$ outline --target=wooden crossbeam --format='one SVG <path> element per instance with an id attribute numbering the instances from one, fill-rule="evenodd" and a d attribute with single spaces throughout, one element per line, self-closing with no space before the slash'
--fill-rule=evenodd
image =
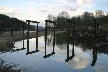
<path id="1" fill-rule="evenodd" d="M 55 21 L 45 20 L 45 22 L 53 23 L 57 23 Z"/>

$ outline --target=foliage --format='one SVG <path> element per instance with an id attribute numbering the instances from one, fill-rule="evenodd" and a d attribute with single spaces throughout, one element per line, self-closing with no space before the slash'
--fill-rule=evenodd
<path id="1" fill-rule="evenodd" d="M 10 28 L 11 27 L 11 22 L 13 24 L 13 30 L 17 31 L 16 30 L 19 30 L 23 28 L 23 24 L 24 24 L 24 29 L 27 29 L 27 23 L 16 18 L 13 18 L 13 17 L 11 18 L 9 16 L 6 16 L 6 15 L 0 14 L 0 21 L 1 22 L 0 25 L 1 25 L 1 28 Z M 30 25 L 30 29 L 32 29 L 33 27 L 32 25 Z M 13 21 L 17 21 L 17 22 L 13 22 Z M 12 22 L 13 22 L 13 23 Z"/>
<path id="2" fill-rule="evenodd" d="M 73 21 L 74 20 L 73 24 L 74 23 L 75 23 L 77 27 L 87 26 L 88 27 L 89 26 L 94 27 L 95 23 L 94 22 L 95 18 L 99 24 L 99 25 L 106 26 L 107 23 L 108 25 L 108 12 L 105 16 L 105 13 L 101 10 L 96 10 L 95 13 L 89 12 L 85 12 L 81 15 L 75 16 L 70 17 L 69 13 L 65 11 L 62 11 L 62 12 L 58 14 L 59 15 L 55 17 L 51 14 L 50 13 L 47 19 L 51 20 L 56 21 L 56 28 L 62 29 L 66 29 L 68 27 L 68 23 L 67 20 L 70 19 Z"/>

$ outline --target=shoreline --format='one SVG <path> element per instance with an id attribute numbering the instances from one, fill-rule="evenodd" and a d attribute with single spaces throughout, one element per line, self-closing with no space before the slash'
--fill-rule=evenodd
<path id="1" fill-rule="evenodd" d="M 23 33 L 19 31 L 18 32 L 14 32 L 12 37 L 11 34 L 9 32 L 5 32 L 5 33 L 0 35 L 0 49 L 2 48 L 6 48 L 10 46 L 12 45 L 10 45 L 12 41 L 13 42 L 19 41 L 25 39 L 27 39 L 27 32 L 26 34 L 25 32 L 23 37 Z M 30 32 L 29 34 L 29 38 L 36 38 L 36 32 Z M 38 37 L 43 36 L 45 36 L 45 32 L 43 30 L 42 32 L 38 32 Z M 55 31 L 56 34 L 62 33 L 66 31 Z M 48 31 L 48 34 L 53 34 L 53 31 Z"/>

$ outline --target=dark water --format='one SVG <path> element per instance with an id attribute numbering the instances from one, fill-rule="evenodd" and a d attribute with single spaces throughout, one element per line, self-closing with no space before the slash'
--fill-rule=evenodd
<path id="1" fill-rule="evenodd" d="M 83 42 L 85 41 L 80 41 L 74 40 L 74 43 L 73 40 L 67 41 L 66 40 L 65 34 L 56 34 L 55 37 L 55 41 L 54 39 L 54 35 L 49 34 L 47 37 L 47 39 L 45 39 L 45 36 L 42 36 L 38 38 L 38 50 L 40 51 L 32 53 L 34 52 L 32 51 L 36 51 L 36 38 L 33 38 L 28 40 L 24 40 L 24 48 L 26 48 L 27 49 L 23 49 L 23 40 L 21 41 L 15 42 L 14 46 L 16 47 L 14 48 L 13 48 L 8 51 L 0 51 L 0 72 L 12 72 L 13 69 L 13 72 L 108 72 L 108 53 L 106 47 L 104 46 L 97 48 L 99 47 L 95 47 L 91 46 L 93 44 L 87 43 Z M 46 53 L 45 50 L 45 40 L 46 42 Z M 27 46 L 27 41 L 29 42 L 29 46 Z M 67 42 L 68 44 L 69 42 L 69 48 L 68 46 Z M 30 53 L 32 54 L 29 54 Z"/>

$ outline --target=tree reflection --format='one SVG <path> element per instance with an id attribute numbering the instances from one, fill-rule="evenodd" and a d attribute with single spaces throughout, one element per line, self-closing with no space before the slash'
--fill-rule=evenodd
<path id="1" fill-rule="evenodd" d="M 55 39 L 56 43 L 56 45 L 57 45 L 59 49 L 60 47 L 60 50 L 66 50 L 66 44 L 67 46 L 66 41 L 66 34 L 64 33 L 60 34 L 56 34 L 56 41 Z"/>
<path id="2" fill-rule="evenodd" d="M 54 38 L 53 34 L 49 34 L 48 36 L 47 34 L 47 42 L 46 42 L 48 46 L 52 46 L 53 44 L 53 38 Z"/>
<path id="3" fill-rule="evenodd" d="M 55 31 L 54 29 L 54 34 L 51 34 L 47 35 L 47 31 L 45 31 L 45 56 L 42 57 L 46 58 L 49 57 L 54 54 L 55 54 L 54 50 L 55 44 Z M 49 54 L 46 54 L 47 48 L 46 50 L 46 45 L 52 46 L 53 44 L 53 52 Z"/>
<path id="4" fill-rule="evenodd" d="M 6 44 L 8 45 L 0 46 L 0 51 L 1 53 L 12 52 L 13 48 L 15 48 L 14 44 L 16 43 L 14 42 L 9 42 L 11 43 Z"/>
<path id="5" fill-rule="evenodd" d="M 28 70 L 26 69 L 17 69 L 18 65 L 18 64 L 11 63 L 7 63 L 3 60 L 0 58 L 0 72 L 23 72 L 21 71 L 26 72 Z"/>
<path id="6" fill-rule="evenodd" d="M 66 61 L 69 61 L 70 60 L 69 53 L 69 44 L 73 45 L 72 54 L 74 57 L 74 45 L 77 47 L 81 48 L 81 50 L 85 52 L 88 51 L 92 52 L 93 56 L 93 57 L 92 61 L 91 66 L 94 66 L 96 62 L 97 58 L 97 54 L 104 53 L 104 54 L 108 54 L 108 43 L 103 43 L 105 42 L 101 43 L 103 42 L 99 43 L 101 42 L 99 41 L 100 42 L 96 41 L 97 42 L 93 41 L 95 42 L 86 41 L 83 39 L 76 39 L 74 40 L 72 39 L 73 42 L 67 41 L 69 40 L 66 41 L 67 36 L 66 35 L 65 33 L 61 34 L 56 34 L 56 41 L 55 39 L 56 43 L 56 45 L 57 45 L 59 49 L 60 47 L 60 50 L 66 49 L 65 50 L 67 49 L 67 57 Z M 72 56 L 71 57 L 72 59 Z"/>

